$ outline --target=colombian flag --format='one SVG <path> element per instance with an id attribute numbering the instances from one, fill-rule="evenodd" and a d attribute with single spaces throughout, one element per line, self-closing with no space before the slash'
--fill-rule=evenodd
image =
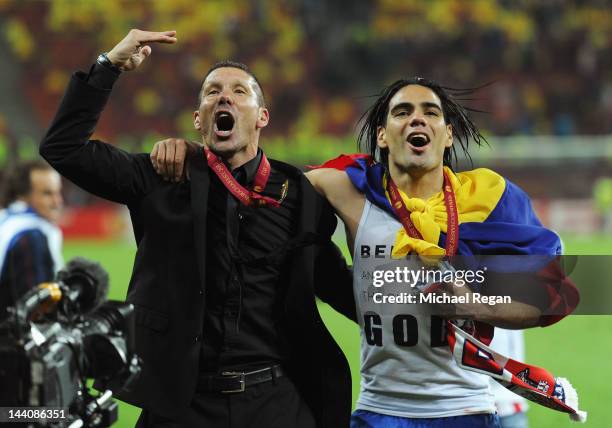
<path id="1" fill-rule="evenodd" d="M 457 203 L 459 218 L 459 255 L 561 255 L 561 241 L 557 234 L 548 229 L 544 228 L 536 216 L 526 193 L 517 186 L 491 170 L 483 168 L 455 174 L 449 169 L 445 167 L 451 182 Z M 403 229 L 399 231 L 394 248 L 394 256 L 404 256 L 411 252 L 428 255 L 444 254 L 446 239 L 446 213 L 442 191 L 425 201 L 417 198 L 410 198 L 400 190 L 406 206 L 411 213 L 411 219 L 427 243 L 421 243 L 407 235 Z M 382 164 L 372 162 L 371 156 L 359 155 L 342 155 L 321 165 L 322 168 L 333 168 L 345 170 L 355 187 L 365 195 L 368 200 L 395 217 L 386 190 L 386 178 Z"/>

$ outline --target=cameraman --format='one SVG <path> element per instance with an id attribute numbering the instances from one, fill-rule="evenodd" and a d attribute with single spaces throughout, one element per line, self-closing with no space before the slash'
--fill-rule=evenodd
<path id="1" fill-rule="evenodd" d="M 56 226 L 63 206 L 60 175 L 41 159 L 19 163 L 7 175 L 3 184 L 2 207 L 6 208 L 0 211 L 0 321 L 7 317 L 7 308 L 13 305 L 18 298 L 30 289 L 43 282 L 52 281 L 63 263 L 61 254 L 62 236 L 60 229 Z"/>

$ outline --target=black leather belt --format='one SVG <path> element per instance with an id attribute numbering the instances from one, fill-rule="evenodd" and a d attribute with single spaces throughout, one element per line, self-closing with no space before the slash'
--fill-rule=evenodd
<path id="1" fill-rule="evenodd" d="M 273 366 L 247 372 L 233 371 L 224 371 L 220 374 L 204 375 L 200 375 L 197 390 L 203 392 L 234 393 L 244 392 L 246 387 L 270 381 L 285 375 L 280 365 Z"/>

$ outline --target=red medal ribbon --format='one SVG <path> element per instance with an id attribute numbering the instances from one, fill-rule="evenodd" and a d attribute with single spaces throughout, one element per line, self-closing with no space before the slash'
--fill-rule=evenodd
<path id="1" fill-rule="evenodd" d="M 447 236 L 445 250 L 447 256 L 454 256 L 457 251 L 459 238 L 459 230 L 457 206 L 454 193 L 449 179 L 445 171 L 444 174 L 443 191 L 445 204 L 447 215 Z M 416 239 L 423 240 L 422 235 L 414 225 L 410 218 L 410 212 L 405 205 L 400 195 L 399 190 L 391 177 L 388 177 L 387 186 L 387 191 L 391 199 L 391 205 L 399 220 L 410 237 Z"/>
<path id="2" fill-rule="evenodd" d="M 263 152 L 262 158 L 256 173 L 252 190 L 247 189 L 238 183 L 226 166 L 217 156 L 208 149 L 204 147 L 204 151 L 208 165 L 214 172 L 230 193 L 238 199 L 243 204 L 249 206 L 266 206 L 279 207 L 280 203 L 272 198 L 260 194 L 265 188 L 269 178 L 271 170 L 270 164 Z"/>

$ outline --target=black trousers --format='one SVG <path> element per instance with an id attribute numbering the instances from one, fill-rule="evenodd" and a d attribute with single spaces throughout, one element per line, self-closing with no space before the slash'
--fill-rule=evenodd
<path id="1" fill-rule="evenodd" d="M 143 410 L 136 424 L 136 428 L 306 428 L 316 428 L 314 417 L 309 408 L 301 398 L 297 389 L 288 377 L 284 376 L 271 381 L 249 387 L 244 392 L 228 394 L 216 393 L 197 393 L 182 422 L 165 418 L 147 410 Z"/>

